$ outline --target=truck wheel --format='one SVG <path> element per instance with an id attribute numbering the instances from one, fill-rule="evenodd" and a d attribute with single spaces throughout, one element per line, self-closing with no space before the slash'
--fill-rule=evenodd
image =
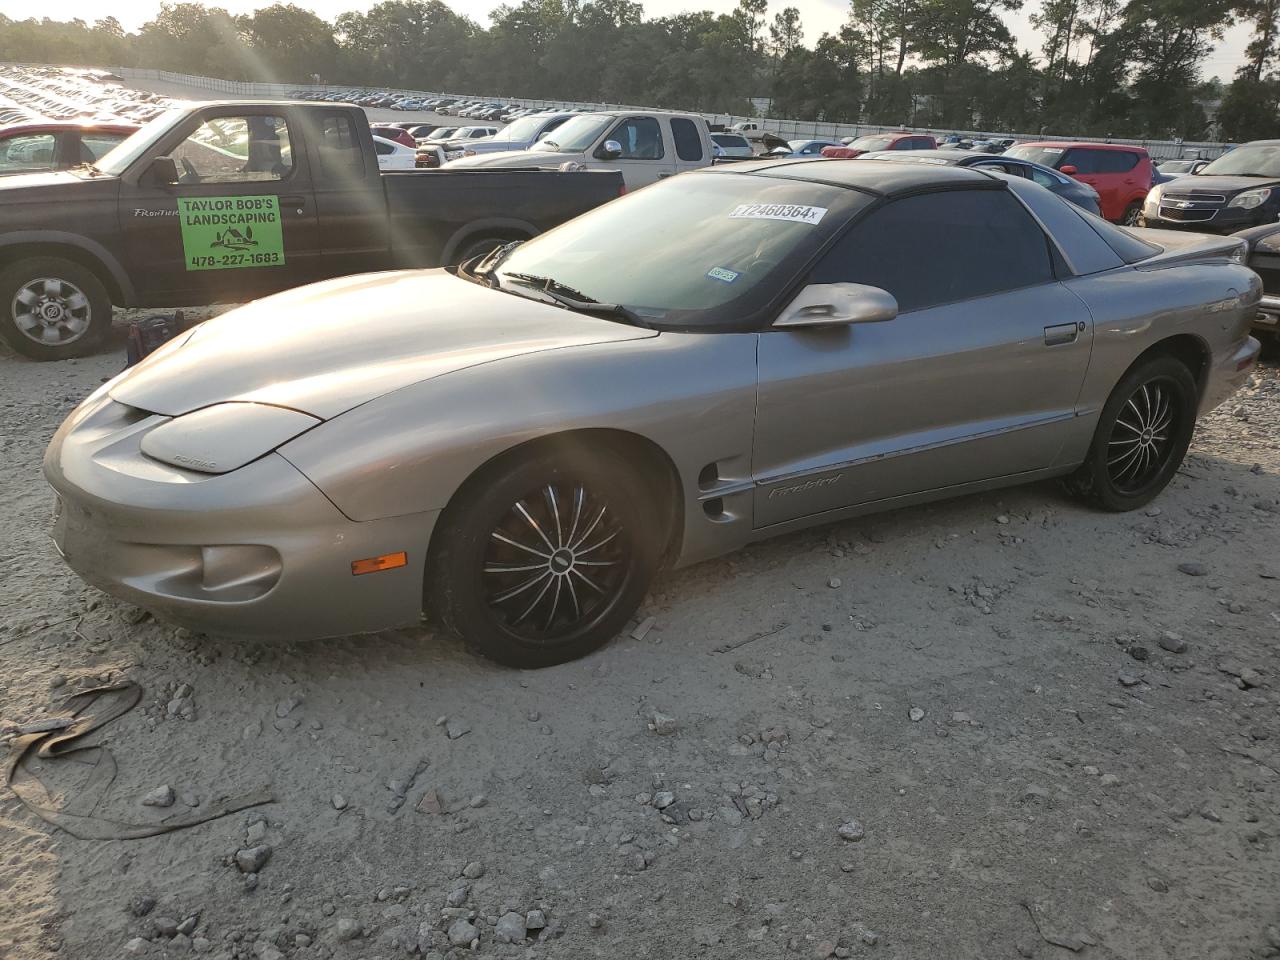
<path id="1" fill-rule="evenodd" d="M 452 260 L 456 264 L 463 263 L 478 256 L 482 256 L 507 243 L 511 242 L 512 238 L 486 236 L 465 240 Z"/>
<path id="2" fill-rule="evenodd" d="M 16 352 L 35 360 L 56 360 L 79 356 L 98 344 L 110 328 L 112 317 L 111 303 L 105 287 L 93 272 L 78 263 L 57 257 L 35 257 L 15 262 L 0 272 L 0 337 Z"/>

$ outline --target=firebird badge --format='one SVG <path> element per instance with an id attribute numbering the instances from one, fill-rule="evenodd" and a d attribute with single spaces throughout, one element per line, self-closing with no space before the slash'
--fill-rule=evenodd
<path id="1" fill-rule="evenodd" d="M 806 492 L 833 485 L 842 479 L 843 473 L 834 476 L 806 481 L 801 483 L 778 487 L 770 491 L 768 498 L 783 497 L 798 493 Z"/>

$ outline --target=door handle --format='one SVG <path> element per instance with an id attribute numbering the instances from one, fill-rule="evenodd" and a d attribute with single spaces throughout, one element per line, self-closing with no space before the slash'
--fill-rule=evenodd
<path id="1" fill-rule="evenodd" d="M 658 179 L 664 179 L 669 177 L 673 175 L 673 172 L 669 171 L 665 171 L 663 172 L 659 172 L 657 176 Z"/>
<path id="2" fill-rule="evenodd" d="M 1080 328 L 1074 323 L 1070 323 L 1044 326 L 1044 338 L 1046 345 L 1057 345 L 1075 342 Z"/>
<path id="3" fill-rule="evenodd" d="M 301 196 L 279 196 L 278 201 L 279 207 L 283 210 L 284 208 L 291 207 L 295 208 L 298 215 L 304 212 L 305 197 Z"/>

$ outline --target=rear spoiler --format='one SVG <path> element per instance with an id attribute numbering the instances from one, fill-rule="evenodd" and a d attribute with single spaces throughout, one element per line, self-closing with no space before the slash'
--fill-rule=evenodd
<path id="1" fill-rule="evenodd" d="M 1243 264 L 1248 255 L 1248 244 L 1243 238 L 1167 230 L 1143 228 L 1126 228 L 1135 236 L 1160 248 L 1160 252 L 1133 264 L 1138 269 L 1161 269 L 1166 267 L 1191 263 L 1227 260 Z"/>

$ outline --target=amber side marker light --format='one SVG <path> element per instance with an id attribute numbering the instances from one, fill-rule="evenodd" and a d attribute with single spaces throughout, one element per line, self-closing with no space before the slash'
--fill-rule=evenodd
<path id="1" fill-rule="evenodd" d="M 356 576 L 371 573 L 407 566 L 407 553 L 402 551 L 351 562 L 352 574 Z"/>

